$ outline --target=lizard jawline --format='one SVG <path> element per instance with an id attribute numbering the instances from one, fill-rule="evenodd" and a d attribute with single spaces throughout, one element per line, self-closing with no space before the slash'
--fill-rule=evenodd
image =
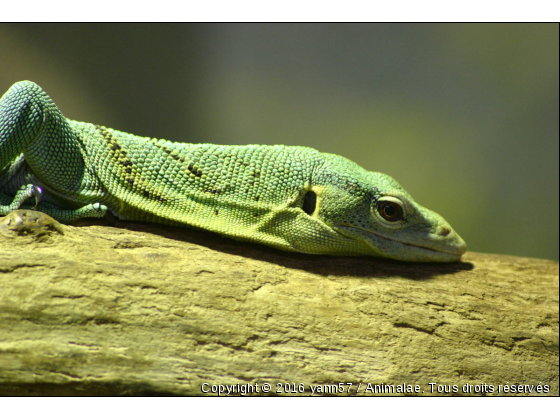
<path id="1" fill-rule="evenodd" d="M 395 242 L 405 247 L 417 249 L 421 252 L 433 255 L 441 255 L 451 257 L 460 258 L 463 253 L 459 250 L 451 249 L 443 249 L 431 248 L 427 246 L 419 245 L 405 242 L 398 240 L 394 238 L 390 238 L 368 230 L 350 226 L 344 225 L 337 225 L 337 229 L 338 228 L 343 231 L 346 230 L 354 230 L 366 235 L 366 236 L 374 236 L 388 242 Z M 342 234 L 344 233 L 338 231 Z"/>

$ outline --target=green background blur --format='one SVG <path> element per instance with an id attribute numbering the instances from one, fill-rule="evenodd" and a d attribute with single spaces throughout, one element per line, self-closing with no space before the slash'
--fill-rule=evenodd
<path id="1" fill-rule="evenodd" d="M 559 242 L 559 24 L 130 24 L 1 24 L 0 29 L 0 90 L 4 92 L 16 81 L 30 79 L 41 85 L 69 118 L 96 123 L 141 135 L 180 141 L 237 144 L 253 143 L 303 145 L 348 157 L 368 169 L 393 175 L 419 203 L 442 214 L 468 243 L 469 250 L 558 259 Z"/>

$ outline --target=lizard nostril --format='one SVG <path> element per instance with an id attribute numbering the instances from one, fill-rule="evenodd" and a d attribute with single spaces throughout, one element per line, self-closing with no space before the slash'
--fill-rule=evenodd
<path id="1" fill-rule="evenodd" d="M 449 228 L 441 228 L 440 233 L 440 235 L 445 237 L 449 235 L 451 231 Z"/>

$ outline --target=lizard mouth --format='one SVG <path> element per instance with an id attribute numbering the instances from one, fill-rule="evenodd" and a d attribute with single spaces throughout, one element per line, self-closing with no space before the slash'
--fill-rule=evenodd
<path id="1" fill-rule="evenodd" d="M 420 245 L 405 242 L 394 239 L 390 239 L 385 237 L 383 238 L 394 241 L 410 247 L 422 249 L 438 253 L 442 253 L 459 256 L 463 255 L 465 251 L 459 248 L 454 246 L 450 246 L 446 248 L 441 248 L 431 247 Z M 376 236 L 381 236 L 380 234 Z"/>
<path id="2" fill-rule="evenodd" d="M 414 261 L 426 261 L 449 262 L 458 261 L 466 251 L 466 243 L 453 231 L 444 238 L 433 234 L 433 242 L 419 244 L 405 241 L 401 239 L 385 236 L 375 232 L 360 228 L 341 225 L 337 225 L 337 229 L 342 235 L 355 238 L 356 236 L 367 244 L 377 254 L 387 257 L 401 260 Z"/>

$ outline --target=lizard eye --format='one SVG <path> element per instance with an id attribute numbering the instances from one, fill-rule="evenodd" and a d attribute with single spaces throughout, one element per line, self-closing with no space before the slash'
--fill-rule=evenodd
<path id="1" fill-rule="evenodd" d="M 394 202 L 390 201 L 381 201 L 378 205 L 378 211 L 381 217 L 386 220 L 390 222 L 398 221 L 403 219 L 403 210 L 401 206 Z"/>

